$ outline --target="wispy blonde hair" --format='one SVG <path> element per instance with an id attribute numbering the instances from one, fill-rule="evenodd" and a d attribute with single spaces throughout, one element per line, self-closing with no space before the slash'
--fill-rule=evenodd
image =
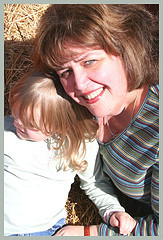
<path id="1" fill-rule="evenodd" d="M 27 74 L 21 79 L 19 80 L 10 93 L 9 101 L 12 112 L 17 112 L 20 120 L 26 128 L 35 128 L 43 132 L 43 133 L 51 135 L 58 144 L 57 150 L 60 150 L 60 157 L 64 158 L 63 170 L 65 170 L 68 166 L 76 170 L 84 171 L 87 165 L 86 161 L 84 159 L 86 148 L 86 141 L 90 141 L 94 139 L 98 128 L 98 124 L 93 118 L 92 114 L 84 107 L 79 105 L 68 96 L 64 90 L 57 76 L 50 78 L 39 72 L 34 71 Z M 40 120 L 36 119 L 36 109 L 39 109 L 40 113 Z"/>

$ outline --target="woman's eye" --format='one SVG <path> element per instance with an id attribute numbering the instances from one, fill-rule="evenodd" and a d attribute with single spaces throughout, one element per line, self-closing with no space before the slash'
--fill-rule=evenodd
<path id="1" fill-rule="evenodd" d="M 89 60 L 84 63 L 85 66 L 91 65 L 97 61 L 98 60 L 93 59 L 91 60 Z"/>
<path id="2" fill-rule="evenodd" d="M 73 70 L 69 69 L 67 70 L 66 70 L 58 75 L 60 76 L 58 77 L 64 78 L 68 78 L 72 71 Z"/>

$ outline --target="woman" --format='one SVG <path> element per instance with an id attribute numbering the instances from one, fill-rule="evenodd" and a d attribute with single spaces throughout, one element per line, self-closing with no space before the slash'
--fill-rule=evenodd
<path id="1" fill-rule="evenodd" d="M 100 4 L 72 4 L 60 5 L 54 4 L 48 8 L 41 20 L 36 39 L 36 67 L 50 75 L 57 73 L 64 88 L 69 95 L 78 103 L 88 108 L 91 113 L 95 116 L 99 124 L 98 141 L 100 148 L 100 152 L 103 164 L 103 170 L 109 177 L 114 187 L 122 194 L 130 199 L 135 199 L 140 206 L 142 203 L 147 212 L 147 215 L 135 217 L 137 224 L 130 235 L 158 235 L 159 202 L 158 183 L 159 176 L 158 149 L 159 134 L 158 117 L 158 100 L 159 96 L 158 77 L 158 28 L 157 15 L 152 15 L 143 5 L 125 4 L 110 4 L 106 5 Z M 101 224 L 99 228 L 99 235 L 118 235 L 118 229 L 110 226 L 120 227 L 115 222 L 109 225 Z M 73 227 L 66 230 L 60 234 L 65 235 L 75 231 L 74 228 L 78 231 L 78 227 Z M 116 215 L 114 211 L 112 215 Z"/>

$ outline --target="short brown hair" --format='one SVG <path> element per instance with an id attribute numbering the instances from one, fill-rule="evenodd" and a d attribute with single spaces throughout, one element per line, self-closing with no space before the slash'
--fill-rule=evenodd
<path id="1" fill-rule="evenodd" d="M 144 83 L 153 84 L 159 83 L 158 82 L 158 16 L 153 14 L 146 10 L 143 4 L 52 4 L 46 11 L 41 19 L 36 38 L 36 53 L 35 57 L 36 67 L 50 73 L 54 71 L 69 59 L 68 49 L 66 47 L 66 43 L 91 48 L 104 49 L 109 54 L 113 54 L 120 57 L 124 66 L 128 82 L 128 90 L 132 90 L 141 87 Z"/>

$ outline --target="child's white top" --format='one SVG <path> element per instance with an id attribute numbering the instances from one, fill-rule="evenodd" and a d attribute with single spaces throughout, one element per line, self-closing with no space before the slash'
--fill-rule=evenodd
<path id="1" fill-rule="evenodd" d="M 7 236 L 13 234 L 38 232 L 40 231 L 44 231 L 50 228 L 58 221 L 62 218 L 66 217 L 66 213 L 65 206 L 69 192 L 75 176 L 76 172 L 70 169 L 66 171 L 59 169 L 58 160 L 54 158 L 54 152 L 48 150 L 47 145 L 44 141 L 37 142 L 22 140 L 16 135 L 16 130 L 13 124 L 13 116 L 7 116 L 4 121 L 5 125 L 4 138 L 4 215 L 4 235 Z M 81 186 L 98 207 L 101 215 L 103 219 L 107 212 L 113 211 L 114 209 L 124 211 L 115 197 L 109 195 L 111 188 L 109 185 L 109 179 L 104 177 L 99 162 L 100 158 L 97 159 L 95 168 L 95 162 L 98 150 L 98 145 L 96 141 L 88 144 L 86 158 L 85 158 L 88 162 L 88 169 L 82 174 L 78 174 L 81 178 Z"/>

